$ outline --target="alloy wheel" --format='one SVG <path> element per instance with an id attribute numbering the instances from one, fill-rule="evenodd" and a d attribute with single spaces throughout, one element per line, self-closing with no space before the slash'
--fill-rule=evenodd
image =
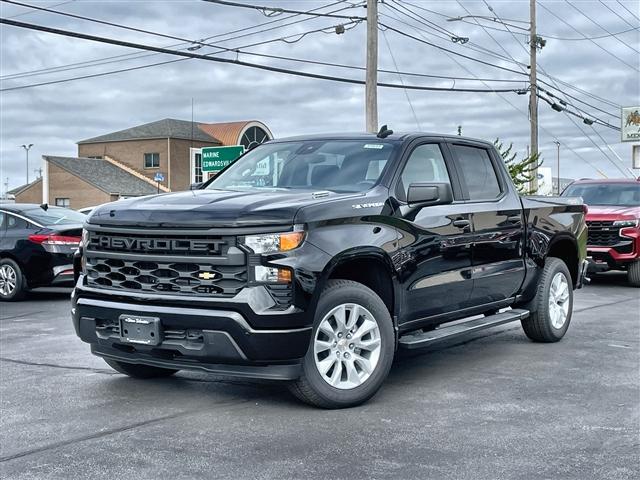
<path id="1" fill-rule="evenodd" d="M 568 317 L 569 311 L 569 298 L 570 294 L 568 281 L 566 277 L 562 272 L 558 272 L 554 276 L 551 282 L 548 307 L 550 320 L 553 327 L 560 330 L 564 325 Z"/>
<path id="2" fill-rule="evenodd" d="M 374 372 L 380 358 L 381 348 L 381 336 L 379 326 L 374 316 L 363 306 L 353 303 L 346 303 L 337 306 L 326 314 L 320 323 L 315 335 L 313 348 L 316 368 L 325 382 L 336 388 L 344 390 L 356 388 L 365 382 Z"/>
<path id="3" fill-rule="evenodd" d="M 13 293 L 16 288 L 17 280 L 17 273 L 11 265 L 4 264 L 0 266 L 0 295 L 5 296 L 9 296 Z"/>

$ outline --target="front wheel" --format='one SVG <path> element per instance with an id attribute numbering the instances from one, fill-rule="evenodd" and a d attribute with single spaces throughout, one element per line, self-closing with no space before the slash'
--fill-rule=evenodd
<path id="1" fill-rule="evenodd" d="M 521 321 L 524 332 L 532 341 L 549 343 L 559 341 L 565 334 L 569 326 L 572 314 L 573 304 L 573 291 L 571 277 L 566 264 L 558 258 L 550 257 L 546 259 L 544 268 L 539 280 L 536 295 L 532 301 L 524 307 L 530 310 L 530 316 Z"/>
<path id="2" fill-rule="evenodd" d="M 628 267 L 627 275 L 629 284 L 634 287 L 640 287 L 640 260 L 635 260 L 637 261 L 632 262 Z"/>
<path id="3" fill-rule="evenodd" d="M 292 393 L 306 403 L 323 408 L 343 408 L 355 406 L 366 401 L 378 391 L 388 374 L 394 357 L 394 335 L 391 317 L 383 301 L 370 289 L 359 283 L 346 280 L 331 280 L 322 293 L 317 307 L 310 347 L 303 361 L 303 371 L 301 377 L 290 386 Z"/>

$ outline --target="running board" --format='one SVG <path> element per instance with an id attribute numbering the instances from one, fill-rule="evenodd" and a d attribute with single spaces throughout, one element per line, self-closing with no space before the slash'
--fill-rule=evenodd
<path id="1" fill-rule="evenodd" d="M 505 312 L 463 322 L 448 326 L 444 326 L 431 331 L 406 334 L 399 338 L 399 348 L 408 349 L 415 349 L 422 348 L 461 339 L 471 334 L 507 323 L 521 320 L 529 316 L 529 311 L 521 309 L 512 309 Z"/>

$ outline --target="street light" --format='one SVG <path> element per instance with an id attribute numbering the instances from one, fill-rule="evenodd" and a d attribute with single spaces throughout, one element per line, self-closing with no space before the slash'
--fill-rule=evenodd
<path id="1" fill-rule="evenodd" d="M 29 150 L 35 145 L 33 144 L 24 144 L 20 146 L 25 150 L 26 154 L 26 184 L 29 184 Z"/>
<path id="2" fill-rule="evenodd" d="M 560 142 L 556 140 L 556 141 L 553 142 L 556 144 L 557 150 L 557 192 L 559 196 L 561 194 L 560 175 Z"/>

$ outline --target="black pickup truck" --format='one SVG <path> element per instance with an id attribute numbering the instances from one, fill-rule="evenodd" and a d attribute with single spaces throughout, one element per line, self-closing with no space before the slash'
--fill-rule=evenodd
<path id="1" fill-rule="evenodd" d="M 511 321 L 520 321 L 527 336 L 536 342 L 558 342 L 566 333 L 572 314 L 573 290 L 582 286 L 586 265 L 586 230 L 583 204 L 579 198 L 520 198 L 497 152 L 490 143 L 461 137 L 423 134 L 394 134 L 388 129 L 376 134 L 307 136 L 271 141 L 248 152 L 214 178 L 194 190 L 120 201 L 98 207 L 86 221 L 81 247 L 75 259 L 77 281 L 72 297 L 72 317 L 77 334 L 115 370 L 136 378 L 164 377 L 183 369 L 197 369 L 222 375 L 287 381 L 296 397 L 314 405 L 331 408 L 354 406 L 372 397 L 386 378 L 396 351 L 459 341 L 464 335 Z"/>

